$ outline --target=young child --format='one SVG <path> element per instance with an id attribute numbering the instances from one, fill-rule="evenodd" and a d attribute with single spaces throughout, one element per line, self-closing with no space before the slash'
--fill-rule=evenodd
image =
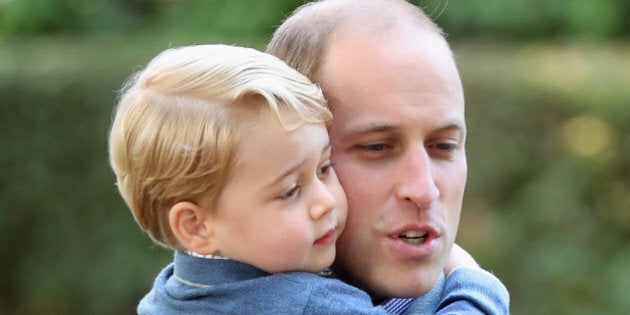
<path id="1" fill-rule="evenodd" d="M 167 50 L 152 60 L 145 70 L 134 76 L 128 84 L 117 108 L 110 136 L 111 163 L 117 178 L 119 190 L 140 226 L 158 243 L 175 250 L 175 261 L 158 276 L 153 289 L 140 303 L 138 313 L 198 313 L 233 312 L 306 313 L 341 310 L 370 310 L 372 306 L 367 294 L 337 281 L 324 278 L 316 274 L 331 265 L 335 256 L 335 242 L 345 225 L 346 209 L 345 195 L 330 164 L 330 145 L 325 124 L 332 118 L 320 90 L 304 77 L 274 57 L 252 49 L 220 45 L 203 45 Z"/>
<path id="2" fill-rule="evenodd" d="M 152 289 L 139 303 L 138 314 L 267 313 L 271 314 L 316 313 L 386 314 L 382 307 L 374 307 L 367 293 L 340 281 L 317 274 L 331 265 L 335 257 L 335 243 L 345 224 L 347 209 L 345 195 L 330 164 L 330 144 L 326 129 L 331 117 L 320 88 L 275 57 L 252 49 L 225 45 L 200 45 L 169 49 L 155 57 L 144 70 L 131 77 L 125 86 L 111 127 L 109 141 L 110 161 L 117 178 L 118 189 L 142 229 L 156 242 L 175 251 L 174 261 L 159 274 Z M 467 299 L 450 296 L 449 304 Z"/>

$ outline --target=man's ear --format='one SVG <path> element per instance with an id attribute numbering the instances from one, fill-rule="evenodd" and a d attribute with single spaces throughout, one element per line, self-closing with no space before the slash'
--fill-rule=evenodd
<path id="1" fill-rule="evenodd" d="M 175 236 L 184 247 L 194 252 L 205 255 L 214 254 L 217 250 L 212 227 L 208 224 L 209 214 L 207 210 L 192 202 L 187 201 L 183 201 L 175 204 L 171 209 L 169 213 L 169 224 Z"/>

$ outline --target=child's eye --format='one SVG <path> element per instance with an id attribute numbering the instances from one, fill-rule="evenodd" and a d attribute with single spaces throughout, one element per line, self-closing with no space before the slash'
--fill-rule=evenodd
<path id="1" fill-rule="evenodd" d="M 330 163 L 326 163 L 318 169 L 317 174 L 318 177 L 320 178 L 324 178 L 328 176 L 330 172 L 331 168 L 331 164 Z"/>
<path id="2" fill-rule="evenodd" d="M 302 188 L 298 185 L 296 185 L 286 192 L 280 195 L 279 198 L 283 200 L 291 199 L 297 197 L 301 189 Z"/>

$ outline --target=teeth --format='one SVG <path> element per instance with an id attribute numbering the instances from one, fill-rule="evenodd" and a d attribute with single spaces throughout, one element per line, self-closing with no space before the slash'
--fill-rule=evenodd
<path id="1" fill-rule="evenodd" d="M 425 231 L 419 232 L 421 231 L 405 231 L 399 235 L 400 238 L 406 242 L 412 244 L 419 244 L 425 241 L 428 235 L 429 234 Z"/>
<path id="2" fill-rule="evenodd" d="M 417 231 L 405 231 L 399 235 L 400 237 L 409 238 L 414 238 L 425 237 L 427 233 L 426 231 L 421 231 L 423 232 Z"/>

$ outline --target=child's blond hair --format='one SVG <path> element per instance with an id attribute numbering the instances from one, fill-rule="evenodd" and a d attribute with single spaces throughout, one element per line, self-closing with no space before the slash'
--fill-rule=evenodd
<path id="1" fill-rule="evenodd" d="M 124 86 L 120 100 L 115 110 L 109 137 L 110 163 L 116 175 L 119 192 L 132 211 L 135 219 L 154 241 L 170 248 L 184 250 L 170 229 L 168 218 L 169 209 L 178 201 L 195 201 L 208 195 L 211 200 L 216 200 L 228 178 L 244 133 L 253 122 L 244 122 L 235 115 L 233 109 L 273 113 L 287 130 L 297 128 L 300 123 L 330 122 L 331 117 L 320 89 L 305 77 L 275 57 L 250 48 L 222 45 L 198 45 L 168 49 L 153 59 L 144 70 L 133 75 Z M 287 112 L 297 114 L 303 121 L 289 123 L 282 115 Z"/>

